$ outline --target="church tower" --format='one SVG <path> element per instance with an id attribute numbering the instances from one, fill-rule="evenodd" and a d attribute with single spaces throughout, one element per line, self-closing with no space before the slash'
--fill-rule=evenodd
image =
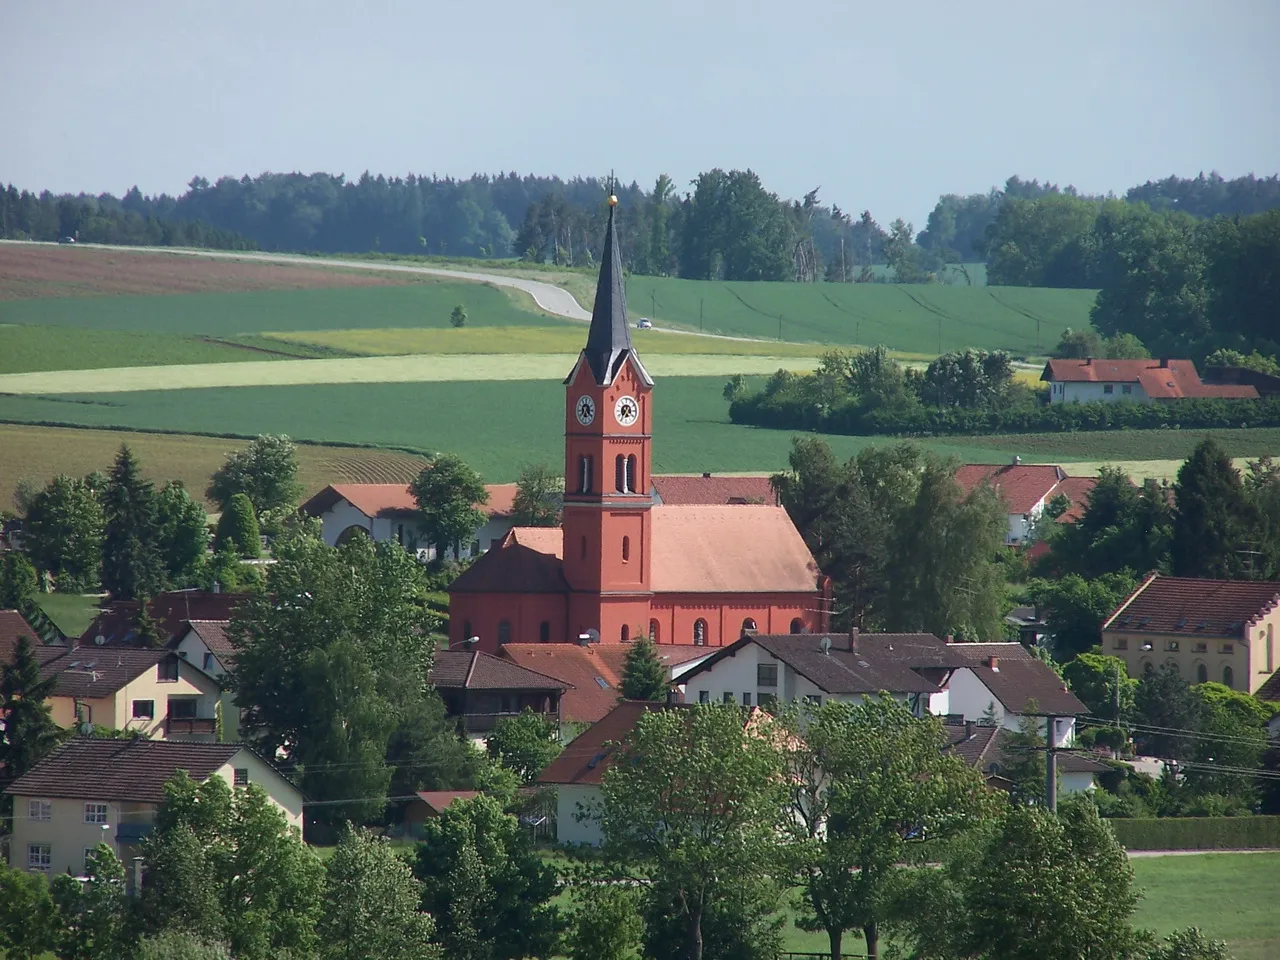
<path id="1" fill-rule="evenodd" d="M 586 346 L 565 382 L 565 490 L 563 514 L 563 570 L 570 589 L 567 629 L 570 642 L 596 630 L 601 643 L 627 641 L 648 630 L 651 591 L 651 441 L 653 381 L 634 350 L 628 324 L 623 273 L 615 225 L 616 197 L 611 195 L 601 268 Z"/>

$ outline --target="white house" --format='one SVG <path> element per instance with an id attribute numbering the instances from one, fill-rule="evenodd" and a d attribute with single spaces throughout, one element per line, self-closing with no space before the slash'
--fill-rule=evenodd
<path id="1" fill-rule="evenodd" d="M 1096 477 L 1070 478 L 1060 466 L 1040 464 L 1022 464 L 1020 457 L 1015 457 L 1011 464 L 964 464 L 957 469 L 955 479 L 964 495 L 985 484 L 1005 503 L 1008 516 L 1006 544 L 1020 544 L 1026 541 L 1052 499 L 1061 495 L 1066 497 L 1071 506 L 1057 519 L 1063 522 L 1073 522 L 1083 513 L 1089 493 L 1096 483 Z"/>
<path id="2" fill-rule="evenodd" d="M 303 797 L 296 787 L 265 760 L 241 744 L 74 738 L 5 789 L 14 799 L 15 816 L 10 844 L 10 866 L 52 875 L 58 873 L 83 874 L 88 851 L 105 842 L 126 865 L 141 852 L 141 844 L 153 827 L 157 809 L 164 799 L 164 783 L 179 769 L 198 782 L 221 776 L 234 789 L 257 783 L 294 829 L 302 828 Z"/>
<path id="3" fill-rule="evenodd" d="M 353 536 L 368 536 L 379 542 L 395 541 L 425 560 L 434 559 L 436 546 L 428 543 L 421 529 L 417 503 L 408 485 L 400 484 L 331 484 L 300 506 L 302 513 L 321 519 L 324 542 L 332 546 Z M 490 499 L 482 508 L 488 516 L 488 522 L 474 533 L 471 543 L 461 544 L 457 556 L 461 559 L 479 555 L 502 541 L 513 525 L 511 518 L 516 492 L 516 484 L 486 484 Z"/>
<path id="4" fill-rule="evenodd" d="M 1050 383 L 1050 404 L 1100 402 L 1148 402 L 1195 398 L 1258 399 L 1258 389 L 1250 385 L 1204 384 L 1191 360 L 1166 358 L 1158 359 L 1114 360 L 1087 358 L 1083 359 L 1052 359 L 1046 365 L 1040 380 Z"/>
<path id="5" fill-rule="evenodd" d="M 948 740 L 946 751 L 960 758 L 984 776 L 989 785 L 1007 788 L 1009 783 L 1004 775 L 1010 763 L 1008 737 L 1008 731 L 1005 727 L 983 725 L 970 720 L 958 722 L 950 717 L 943 730 Z M 1086 756 L 1064 753 L 1057 756 L 1059 793 L 1065 795 L 1094 789 L 1094 775 L 1108 769 L 1105 765 Z"/>
<path id="6" fill-rule="evenodd" d="M 1076 717 L 1088 713 L 1088 708 L 1072 693 L 1051 666 L 1035 657 L 1018 642 L 1002 643 L 954 643 L 949 646 L 966 662 L 950 676 L 950 714 L 972 722 L 991 717 L 998 726 L 1010 731 L 1019 731 L 1024 717 L 1032 715 L 1043 728 L 1043 718 L 1051 714 L 1055 719 L 1054 740 L 1055 746 L 1068 746 L 1074 741 Z"/>

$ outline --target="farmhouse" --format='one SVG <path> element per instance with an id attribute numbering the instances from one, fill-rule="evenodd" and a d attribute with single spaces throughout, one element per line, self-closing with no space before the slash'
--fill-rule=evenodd
<path id="1" fill-rule="evenodd" d="M 562 528 L 514 529 L 450 585 L 450 642 L 455 645 L 474 637 L 481 650 L 493 651 L 510 642 L 625 642 L 646 632 L 655 642 L 718 646 L 733 642 L 745 632 L 798 633 L 825 629 L 829 600 L 827 584 L 785 511 L 772 503 L 736 503 L 732 494 L 715 503 L 660 502 L 652 473 L 653 381 L 633 347 L 627 317 L 622 268 L 611 205 L 601 269 L 587 343 L 565 381 L 565 491 Z M 682 499 L 670 485 L 671 499 Z"/>
<path id="2" fill-rule="evenodd" d="M 990 716 L 996 725 L 1013 732 L 1020 730 L 1024 718 L 1030 717 L 1043 727 L 1045 716 L 1054 718 L 1054 745 L 1064 747 L 1075 740 L 1076 717 L 1087 714 L 1087 707 L 1068 689 L 1060 676 L 1046 663 L 1036 658 L 1019 642 L 955 643 L 950 648 L 965 661 L 964 665 L 954 670 L 949 681 L 949 706 L 946 712 L 967 721 L 978 721 Z"/>
<path id="3" fill-rule="evenodd" d="M 141 854 L 141 844 L 152 830 L 158 806 L 165 800 L 164 783 L 181 769 L 199 783 L 218 776 L 237 789 L 257 783 L 294 828 L 302 829 L 303 796 L 293 784 L 249 748 L 237 743 L 200 743 L 139 739 L 91 739 L 78 737 L 68 741 L 4 791 L 14 798 L 15 815 L 9 848 L 11 866 L 49 875 L 60 873 L 83 874 L 88 853 L 100 843 L 106 843 L 126 865 Z"/>
<path id="4" fill-rule="evenodd" d="M 1259 397 L 1258 389 L 1249 384 L 1208 384 L 1203 382 L 1191 360 L 1173 359 L 1109 360 L 1088 358 L 1084 359 L 1052 359 L 1046 365 L 1040 380 L 1050 383 L 1050 404 L 1093 402 L 1141 402 L 1168 401 L 1184 398 L 1254 399 Z"/>
<path id="5" fill-rule="evenodd" d="M 1231 581 L 1173 577 L 1151 574 L 1102 623 L 1103 652 L 1123 659 L 1132 677 L 1166 663 L 1192 683 L 1214 681 L 1248 693 L 1256 693 L 1280 668 L 1276 655 L 1277 635 L 1280 631 L 1280 583 L 1260 581 Z"/>

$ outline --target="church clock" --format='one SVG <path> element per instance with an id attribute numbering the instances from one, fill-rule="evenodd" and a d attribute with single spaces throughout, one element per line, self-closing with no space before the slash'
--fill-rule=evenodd
<path id="1" fill-rule="evenodd" d="M 625 427 L 633 425 L 637 421 L 639 414 L 638 404 L 635 398 L 630 396 L 623 396 L 616 401 L 614 410 L 615 418 L 620 425 Z"/>
<path id="2" fill-rule="evenodd" d="M 578 400 L 575 406 L 575 411 L 578 422 L 584 426 L 588 426 L 593 423 L 595 416 L 595 402 L 589 395 L 583 395 Z"/>

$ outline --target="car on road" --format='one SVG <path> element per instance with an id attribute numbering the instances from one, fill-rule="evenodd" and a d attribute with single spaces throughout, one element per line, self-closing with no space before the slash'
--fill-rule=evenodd
<path id="1" fill-rule="evenodd" d="M 65 236 L 60 238 L 56 241 L 60 244 L 72 244 L 76 243 L 75 237 Z"/>
<path id="2" fill-rule="evenodd" d="M 636 326 L 640 329 L 651 329 L 653 326 L 652 321 L 648 318 L 643 317 L 638 320 Z"/>

